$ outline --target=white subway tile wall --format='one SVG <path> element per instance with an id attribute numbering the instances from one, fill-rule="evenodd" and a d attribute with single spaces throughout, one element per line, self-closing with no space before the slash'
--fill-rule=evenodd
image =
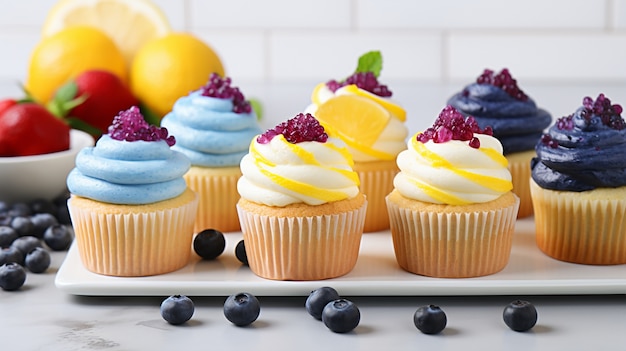
<path id="1" fill-rule="evenodd" d="M 626 0 L 380 0 L 154 0 L 166 14 L 175 30 L 193 32 L 213 47 L 223 59 L 228 74 L 239 80 L 253 80 L 267 82 L 316 81 L 343 77 L 352 71 L 360 54 L 371 49 L 381 49 L 384 57 L 383 80 L 429 82 L 464 82 L 477 76 L 485 68 L 499 69 L 507 66 L 519 80 L 538 82 L 586 82 L 591 81 L 626 82 Z M 39 33 L 47 12 L 58 0 L 4 1 L 0 16 L 0 82 L 22 81 L 26 78 L 29 55 L 40 38 Z"/>

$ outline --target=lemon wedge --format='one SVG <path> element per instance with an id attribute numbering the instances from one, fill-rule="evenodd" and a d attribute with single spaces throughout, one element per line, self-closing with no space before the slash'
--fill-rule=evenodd
<path id="1" fill-rule="evenodd" d="M 363 89 L 359 89 L 355 84 L 351 84 L 343 87 L 336 92 L 341 95 L 347 93 L 356 95 L 372 100 L 377 103 L 381 105 L 402 122 L 406 121 L 406 113 L 405 109 L 398 105 L 388 99 L 382 98 Z"/>
<path id="2" fill-rule="evenodd" d="M 169 22 L 159 7 L 149 0 L 61 0 L 53 6 L 46 18 L 42 30 L 42 37 L 48 37 L 68 27 L 79 25 L 93 26 L 107 34 L 116 44 L 124 56 L 126 62 L 129 67 L 135 53 L 145 42 L 162 36 L 172 31 Z"/>

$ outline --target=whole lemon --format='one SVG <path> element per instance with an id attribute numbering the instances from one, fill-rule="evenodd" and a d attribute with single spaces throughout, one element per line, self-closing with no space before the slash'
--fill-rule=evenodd
<path id="1" fill-rule="evenodd" d="M 205 85 L 211 73 L 216 73 L 224 77 L 224 69 L 220 58 L 210 46 L 192 34 L 173 32 L 162 37 L 149 41 L 139 49 L 132 63 L 130 75 L 130 85 L 132 93 L 152 112 L 160 118 L 170 111 L 174 103 L 177 99 Z"/>
<path id="2" fill-rule="evenodd" d="M 28 74 L 26 82 L 26 90 L 38 101 L 44 103 L 51 99 L 54 93 L 59 87 L 86 70 L 99 69 L 112 72 L 125 82 L 127 82 L 127 70 L 124 57 L 112 39 L 96 28 L 85 26 L 69 27 L 41 40 L 36 46 L 31 55 L 28 70 Z"/>

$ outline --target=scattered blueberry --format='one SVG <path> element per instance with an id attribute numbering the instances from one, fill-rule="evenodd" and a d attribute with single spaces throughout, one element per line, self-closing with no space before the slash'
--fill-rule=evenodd
<path id="1" fill-rule="evenodd" d="M 21 202 L 18 202 L 13 204 L 7 213 L 11 216 L 14 217 L 27 217 L 31 215 L 32 211 L 29 205 L 25 203 Z"/>
<path id="2" fill-rule="evenodd" d="M 538 316 L 535 306 L 531 302 L 520 300 L 515 300 L 508 304 L 503 311 L 503 318 L 506 325 L 514 331 L 523 332 L 529 330 L 535 326 Z"/>
<path id="3" fill-rule="evenodd" d="M 160 311 L 162 318 L 172 325 L 180 325 L 190 320 L 193 315 L 195 308 L 193 301 L 188 297 L 184 295 L 172 295 L 164 300 L 161 304 Z"/>
<path id="4" fill-rule="evenodd" d="M 225 317 L 232 323 L 238 326 L 247 326 L 254 322 L 258 317 L 260 313 L 260 304 L 257 298 L 249 293 L 243 292 L 229 296 L 225 301 L 223 309 Z"/>
<path id="5" fill-rule="evenodd" d="M 308 313 L 315 318 L 322 321 L 322 313 L 325 307 L 329 302 L 340 299 L 340 295 L 338 293 L 334 288 L 330 287 L 322 287 L 312 291 L 307 298 L 305 302 L 305 306 Z"/>
<path id="6" fill-rule="evenodd" d="M 15 247 L 11 246 L 9 247 L 0 249 L 0 265 L 8 263 L 16 263 L 22 265 L 24 264 L 25 255 L 18 249 Z"/>
<path id="7" fill-rule="evenodd" d="M 51 258 L 50 253 L 46 250 L 40 247 L 36 247 L 26 255 L 24 262 L 27 269 L 33 273 L 42 273 L 46 271 L 49 267 L 51 263 Z"/>
<path id="8" fill-rule="evenodd" d="M 7 226 L 0 226 L 0 248 L 5 248 L 10 246 L 13 242 L 15 240 L 19 237 L 18 233 L 11 227 Z"/>
<path id="9" fill-rule="evenodd" d="M 10 209 L 10 204 L 8 202 L 1 200 L 0 201 L 0 213 L 4 213 L 9 211 Z"/>
<path id="10" fill-rule="evenodd" d="M 18 216 L 13 218 L 11 222 L 11 227 L 17 232 L 19 236 L 27 236 L 34 235 L 34 229 L 35 229 L 34 225 L 29 217 L 22 216 Z"/>
<path id="11" fill-rule="evenodd" d="M 22 287 L 26 279 L 26 272 L 24 268 L 20 265 L 16 263 L 8 263 L 0 266 L 0 288 L 7 291 L 13 291 L 18 289 Z"/>
<path id="12" fill-rule="evenodd" d="M 31 201 L 29 205 L 31 209 L 32 213 L 37 214 L 46 213 L 51 214 L 55 214 L 56 212 L 56 206 L 52 201 L 45 199 L 36 199 L 32 201 Z"/>
<path id="13" fill-rule="evenodd" d="M 413 318 L 415 326 L 424 334 L 437 334 L 441 332 L 446 327 L 447 321 L 447 317 L 444 311 L 438 306 L 432 304 L 419 307 L 416 311 Z"/>
<path id="14" fill-rule="evenodd" d="M 13 242 L 11 246 L 18 249 L 25 255 L 37 247 L 43 247 L 40 239 L 36 237 L 32 236 L 23 236 L 18 238 Z"/>
<path id="15" fill-rule="evenodd" d="M 220 231 L 213 229 L 206 229 L 197 234 L 194 239 L 193 244 L 193 248 L 196 253 L 202 258 L 207 260 L 211 260 L 216 258 L 223 253 L 226 244 L 224 235 Z"/>
<path id="16" fill-rule="evenodd" d="M 43 239 L 46 244 L 50 248 L 55 251 L 63 251 L 68 249 L 71 244 L 73 240 L 73 236 L 72 232 L 71 227 L 61 224 L 56 224 L 47 228 L 43 235 Z"/>
<path id="17" fill-rule="evenodd" d="M 332 331 L 338 333 L 345 333 L 351 331 L 358 326 L 360 319 L 360 312 L 357 306 L 352 302 L 346 299 L 341 298 L 330 302 L 324 307 L 322 314 L 322 322 Z"/>
<path id="18" fill-rule="evenodd" d="M 245 246 L 244 240 L 240 240 L 237 244 L 235 248 L 235 255 L 238 260 L 245 265 L 249 265 Z"/>
<path id="19" fill-rule="evenodd" d="M 38 213 L 30 217 L 30 219 L 34 227 L 32 235 L 42 239 L 46 229 L 53 225 L 58 224 L 58 221 L 55 216 L 49 213 Z"/>
<path id="20" fill-rule="evenodd" d="M 7 213 L 0 213 L 0 226 L 11 226 L 11 224 L 13 217 Z"/>

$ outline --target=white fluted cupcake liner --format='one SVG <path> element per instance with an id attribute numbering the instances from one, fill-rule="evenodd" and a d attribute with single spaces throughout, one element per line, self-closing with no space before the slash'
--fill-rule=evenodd
<path id="1" fill-rule="evenodd" d="M 114 276 L 147 276 L 172 272 L 185 266 L 190 258 L 193 233 L 193 225 L 197 209 L 197 199 L 194 194 L 191 200 L 177 207 L 142 213 L 122 213 L 94 211 L 87 206 L 74 206 L 72 197 L 67 201 L 71 216 L 81 261 L 89 271 L 100 274 Z"/>
<path id="2" fill-rule="evenodd" d="M 355 170 L 359 176 L 360 182 L 360 191 L 367 196 L 368 202 L 368 208 L 363 229 L 364 233 L 386 230 L 389 228 L 389 218 L 387 214 L 387 209 L 385 199 L 386 195 L 390 193 L 393 189 L 393 180 L 398 171 L 394 161 L 388 169 L 367 168 L 367 163 L 364 162 L 357 166 L 355 164 Z"/>
<path id="3" fill-rule="evenodd" d="M 240 230 L 239 220 L 237 216 L 236 204 L 240 197 L 237 191 L 237 182 L 241 175 L 240 167 L 230 167 L 214 174 L 207 175 L 200 173 L 188 172 L 184 177 L 190 189 L 196 192 L 199 197 L 198 212 L 193 230 L 197 233 L 206 229 L 214 229 L 224 232 L 232 232 Z"/>
<path id="4" fill-rule="evenodd" d="M 598 189 L 580 193 L 542 189 L 531 179 L 530 185 L 535 211 L 536 241 L 539 249 L 549 256 L 562 261 L 584 264 L 600 265 L 621 264 L 626 263 L 626 195 L 626 187 L 615 189 Z"/>
<path id="5" fill-rule="evenodd" d="M 360 208 L 339 214 L 297 217 L 281 217 L 260 215 L 246 210 L 239 206 L 237 207 L 241 224 L 249 266 L 255 274 L 266 279 L 281 280 L 298 280 L 303 281 L 329 279 L 347 274 L 355 267 L 359 252 L 367 203 L 366 201 Z"/>
<path id="6" fill-rule="evenodd" d="M 396 259 L 401 268 L 412 273 L 431 277 L 452 278 L 463 278 L 489 275 L 501 271 L 509 261 L 519 201 L 517 197 L 515 203 L 508 207 L 487 211 L 460 213 L 423 212 L 400 207 L 392 201 L 386 202 L 389 210 L 391 232 Z"/>
<path id="7" fill-rule="evenodd" d="M 533 206 L 530 191 L 529 180 L 531 176 L 531 172 L 530 163 L 533 156 L 536 155 L 534 151 L 530 152 L 523 152 L 510 155 L 506 158 L 509 160 L 509 169 L 511 173 L 513 186 L 513 191 L 520 199 L 520 205 L 517 218 L 525 218 L 533 215 Z"/>

